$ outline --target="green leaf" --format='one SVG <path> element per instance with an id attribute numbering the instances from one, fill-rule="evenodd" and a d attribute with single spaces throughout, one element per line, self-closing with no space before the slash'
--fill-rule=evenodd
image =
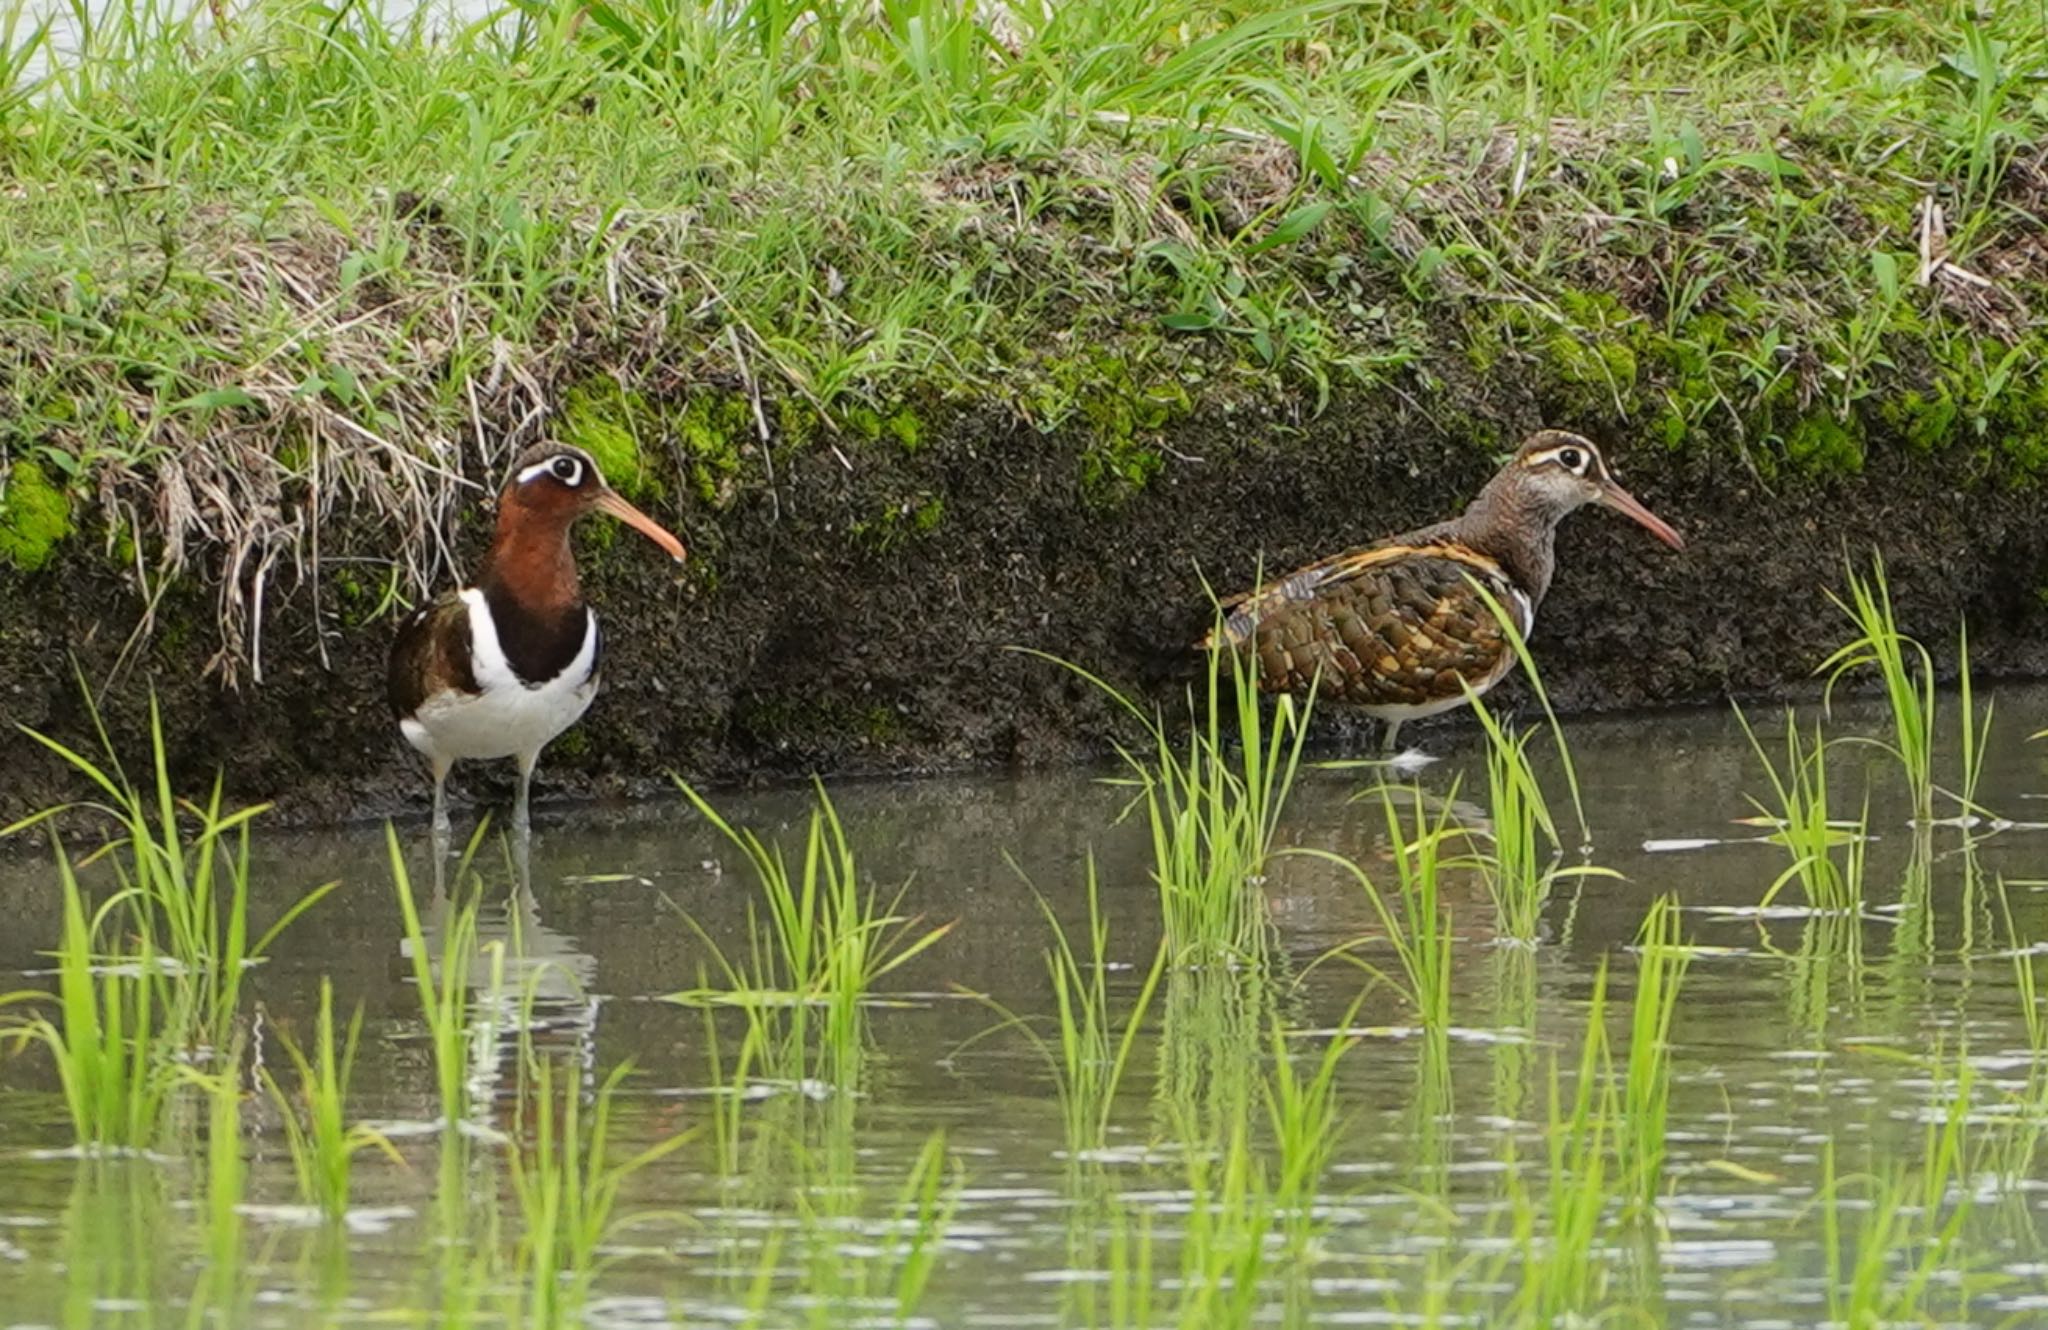
<path id="1" fill-rule="evenodd" d="M 1218 321 L 1215 315 L 1206 311 L 1182 311 L 1165 315 L 1161 319 L 1162 325 L 1169 330 L 1179 332 L 1197 332 L 1210 330 L 1217 326 Z"/>
<path id="2" fill-rule="evenodd" d="M 255 407 L 259 405 L 258 401 L 244 390 L 234 387 L 223 387 L 209 390 L 189 396 L 172 404 L 169 409 L 175 411 L 237 407 Z"/>
<path id="3" fill-rule="evenodd" d="M 1298 241 L 1315 230 L 1329 214 L 1334 205 L 1327 201 L 1316 201 L 1295 209 L 1280 220 L 1269 233 L 1250 247 L 1250 253 L 1261 253 Z"/>

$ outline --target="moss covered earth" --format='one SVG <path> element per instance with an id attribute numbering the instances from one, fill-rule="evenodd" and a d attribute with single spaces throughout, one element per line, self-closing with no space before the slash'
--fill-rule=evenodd
<path id="1" fill-rule="evenodd" d="M 389 617 L 469 566 L 508 458 L 549 434 L 588 447 L 620 490 L 684 534 L 694 558 L 679 580 L 593 529 L 586 559 L 616 657 L 588 742 L 554 765 L 564 786 L 699 774 L 1060 758 L 1101 738 L 1090 704 L 1001 650 L 1034 645 L 1162 686 L 1204 592 L 1457 507 L 1524 430 L 1562 424 L 1599 436 L 1633 486 L 1694 538 L 1678 561 L 1589 516 L 1574 523 L 1545 629 L 1561 697 L 1580 706 L 1703 698 L 1802 678 L 1826 635 L 1825 588 L 1845 546 L 1890 550 L 1914 628 L 1944 639 L 1968 611 L 1979 661 L 2022 672 L 2038 665 L 2048 447 L 2047 38 L 2033 0 L 1881 8 L 1707 0 L 1268 5 L 1150 1 L 1126 6 L 936 8 L 913 42 L 899 6 L 606 7 L 602 23 L 532 6 L 501 28 L 449 35 L 286 3 L 234 9 L 224 33 L 204 19 L 117 17 L 20 95 L 0 94 L 0 452 L 1 717 L 76 732 L 67 646 L 128 697 L 152 679 L 177 690 L 186 761 L 235 760 L 250 791 L 359 798 L 404 769 L 373 696 Z"/>

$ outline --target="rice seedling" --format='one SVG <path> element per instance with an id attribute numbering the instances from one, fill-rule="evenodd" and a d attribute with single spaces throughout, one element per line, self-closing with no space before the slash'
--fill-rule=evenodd
<path id="1" fill-rule="evenodd" d="M 807 1275 L 801 1299 L 809 1324 L 823 1328 L 881 1315 L 896 1325 L 914 1324 L 942 1252 L 965 1182 L 941 1131 L 931 1133 L 882 1213 L 876 1214 L 872 1187 L 856 1174 L 857 1124 L 852 1100 L 841 1097 L 825 1109 L 820 1139 L 796 1144 L 791 1162 L 797 1174 L 796 1210 Z"/>
<path id="2" fill-rule="evenodd" d="M 1566 866 L 1562 861 L 1564 847 L 1529 752 L 1538 730 L 1507 726 L 1468 688 L 1468 702 L 1485 735 L 1490 850 L 1472 856 L 1494 906 L 1496 927 L 1503 935 L 1529 945 L 1537 939 L 1544 907 L 1560 879 L 1620 876 L 1611 870 L 1587 864 Z M 1550 721 L 1549 729 L 1564 766 L 1579 819 L 1581 845 L 1589 841 L 1569 751 L 1539 682 L 1536 686 Z M 1533 662 L 1524 657 L 1524 669 L 1534 681 Z"/>
<path id="3" fill-rule="evenodd" d="M 722 989 L 699 988 L 672 994 L 669 1000 L 689 1004 L 735 1006 L 748 1011 L 750 1020 L 767 1021 L 774 1012 L 785 1012 L 795 1031 L 793 1047 L 803 1050 L 810 1009 L 822 1011 L 818 1048 L 836 1082 L 849 1078 L 866 1037 L 862 1006 L 873 997 L 878 983 L 942 941 L 952 925 L 925 927 L 920 917 L 899 912 L 907 886 L 886 899 L 865 885 L 845 831 L 822 784 L 815 785 L 815 803 L 808 820 L 801 863 L 794 871 L 781 846 L 765 843 L 752 830 L 734 827 L 690 786 L 678 783 L 701 816 L 745 856 L 755 875 L 761 896 L 748 904 L 748 951 L 736 961 L 724 956 L 703 930 L 690 925 L 709 949 L 726 983 Z"/>
<path id="4" fill-rule="evenodd" d="M 1337 1149 L 1342 1129 L 1336 1086 L 1338 1066 L 1355 1041 L 1343 1033 L 1326 1039 L 1307 1072 L 1296 1066 L 1285 1030 L 1275 1028 L 1268 1072 L 1261 1088 L 1275 1161 L 1271 1190 L 1290 1259 L 1304 1258 L 1318 1229 L 1315 1215 L 1327 1169 Z M 1339 1025 L 1347 1029 L 1355 1019 L 1359 1003 L 1354 1002 Z"/>
<path id="5" fill-rule="evenodd" d="M 1854 819 L 1840 820 L 1833 816 L 1828 783 L 1829 746 L 1817 724 L 1810 744 L 1802 738 L 1796 714 L 1787 711 L 1783 768 L 1776 766 L 1744 714 L 1737 710 L 1738 718 L 1772 785 L 1773 803 L 1769 806 L 1750 798 L 1764 823 L 1772 828 L 1770 839 L 1786 849 L 1792 860 L 1767 889 L 1759 908 L 1769 907 L 1785 887 L 1797 881 L 1809 906 L 1828 911 L 1859 911 L 1864 901 L 1868 806 Z"/>
<path id="6" fill-rule="evenodd" d="M 1524 874 L 1539 862 L 1532 841 L 1536 823 L 1559 852 L 1563 849 L 1540 786 L 1527 760 L 1526 737 L 1514 735 L 1494 717 L 1467 685 L 1464 690 L 1480 719 L 1488 740 L 1490 777 L 1497 765 L 1500 769 L 1499 779 L 1490 779 L 1490 790 L 1495 796 L 1496 836 L 1505 811 L 1520 840 L 1506 851 L 1513 854 L 1512 866 Z M 1553 740 L 1572 806 L 1581 845 L 1588 845 L 1591 839 L 1575 765 L 1562 726 L 1551 703 L 1541 673 L 1514 618 L 1489 588 L 1467 575 L 1468 584 L 1478 592 L 1504 634 L 1544 716 L 1545 728 Z"/>
<path id="7" fill-rule="evenodd" d="M 550 1059 L 536 1054 L 526 1027 L 522 1026 L 522 1064 L 527 1085 L 519 1100 L 520 1124 L 509 1154 L 512 1183 L 523 1221 L 518 1263 L 526 1296 L 526 1325 L 547 1327 L 576 1323 L 599 1265 L 599 1247 L 619 1225 L 614 1215 L 621 1185 L 636 1173 L 674 1152 L 689 1140 L 685 1133 L 668 1136 L 625 1159 L 615 1159 L 611 1138 L 614 1095 L 632 1069 L 623 1063 L 603 1079 L 586 1110 L 580 1074 L 563 1074 Z"/>
<path id="8" fill-rule="evenodd" d="M 388 1139 L 371 1127 L 346 1123 L 346 1106 L 362 1025 L 362 1007 L 356 1007 L 337 1052 L 331 980 L 323 977 L 311 1058 L 289 1035 L 279 1038 L 296 1073 L 296 1095 L 286 1090 L 265 1067 L 262 1079 L 280 1114 L 301 1197 L 331 1220 L 341 1219 L 348 1212 L 354 1156 L 366 1150 L 378 1150 L 395 1162 L 402 1162 Z"/>
<path id="9" fill-rule="evenodd" d="M 1276 1269 L 1274 1239 L 1282 1222 L 1267 1169 L 1250 1140 L 1248 1122 L 1239 1115 L 1217 1148 L 1193 1148 L 1185 1152 L 1188 1211 L 1180 1248 L 1180 1286 L 1174 1322 L 1183 1327 L 1242 1327 L 1252 1325 L 1270 1292 L 1273 1279 L 1287 1277 L 1295 1263 L 1290 1259 Z"/>
<path id="10" fill-rule="evenodd" d="M 1897 759 L 1909 790 L 1917 821 L 1932 822 L 1934 785 L 1933 763 L 1936 721 L 1935 679 L 1932 659 L 1923 645 L 1899 630 L 1881 557 L 1873 554 L 1869 580 L 1848 568 L 1849 600 L 1829 593 L 1859 634 L 1829 657 L 1816 671 L 1828 674 L 1825 697 L 1831 704 L 1835 686 L 1849 673 L 1868 668 L 1879 673 L 1891 718 L 1891 742 L 1880 746 Z"/>
<path id="11" fill-rule="evenodd" d="M 1075 1155 L 1105 1147 L 1118 1092 L 1166 964 L 1166 949 L 1160 947 L 1137 995 L 1119 1025 L 1111 1005 L 1109 989 L 1108 920 L 1102 910 L 1095 862 L 1092 853 L 1087 860 L 1088 953 L 1080 957 L 1055 914 L 1041 896 L 1038 903 L 1055 939 L 1045 956 L 1053 988 L 1058 1043 L 1034 1037 L 1055 1075 L 1068 1150 Z"/>
<path id="12" fill-rule="evenodd" d="M 1671 1076 L 1671 1029 L 1690 956 L 1682 937 L 1677 899 L 1664 895 L 1654 903 L 1637 935 L 1637 977 L 1631 1016 L 1631 1032 L 1621 1105 L 1621 1126 L 1615 1140 L 1622 1185 L 1633 1211 L 1644 1216 L 1653 1212 L 1663 1186 Z"/>
<path id="13" fill-rule="evenodd" d="M 453 1131 L 467 1120 L 471 1108 L 470 1069 L 473 1034 L 469 996 L 472 966 L 477 952 L 477 900 L 471 895 L 443 919 L 437 944 L 430 943 L 417 904 L 397 832 L 386 824 L 387 852 L 422 1024 L 431 1047 L 443 1125 Z M 502 967 L 502 947 L 492 943 L 494 970 Z M 468 850 L 472 856 L 485 831 L 480 825 Z"/>
<path id="14" fill-rule="evenodd" d="M 1455 933 L 1450 911 L 1442 907 L 1440 884 L 1444 846 L 1460 832 L 1452 822 L 1448 799 L 1432 814 L 1420 789 L 1407 789 L 1409 810 L 1405 819 L 1397 804 L 1401 791 L 1381 786 L 1379 795 L 1396 878 L 1391 896 L 1376 885 L 1361 866 L 1349 858 L 1316 848 L 1295 849 L 1291 853 L 1334 865 L 1361 888 L 1380 925 L 1382 935 L 1350 942 L 1328 953 L 1357 962 L 1377 979 L 1391 983 L 1407 1000 L 1432 1041 L 1446 1039 L 1451 1020 L 1451 979 Z M 1392 947 L 1399 973 L 1391 977 L 1365 961 L 1358 953 L 1378 944 Z"/>
<path id="15" fill-rule="evenodd" d="M 110 738 L 99 728 L 105 765 L 32 730 L 23 732 L 65 761 L 104 796 L 104 801 L 75 806 L 105 815 L 119 830 L 99 855 L 112 863 L 120 896 L 137 932 L 148 936 L 157 958 L 151 973 L 162 989 L 162 1032 L 203 1045 L 227 1041 L 240 1014 L 241 987 L 246 970 L 262 961 L 273 942 L 338 884 L 331 882 L 311 889 L 285 908 L 268 928 L 251 938 L 249 826 L 267 805 L 226 812 L 219 779 L 204 805 L 178 799 L 171 784 L 163 720 L 155 698 L 151 697 L 151 781 L 146 787 L 131 782 L 123 771 Z M 0 830 L 0 838 L 72 810 L 57 806 Z M 87 706 L 96 727 L 97 709 Z"/>
<path id="16" fill-rule="evenodd" d="M 1917 1203 L 1911 1184 L 1895 1164 L 1856 1180 L 1838 1175 L 1835 1142 L 1830 1138 L 1822 1148 L 1822 1178 L 1816 1203 L 1821 1217 L 1828 1323 L 1859 1330 L 1930 1320 L 1929 1295 L 1938 1288 L 1952 1288 L 1959 1303 L 1968 1283 L 1954 1278 L 1953 1262 L 1972 1203 L 1967 1193 L 1931 1209 Z M 1852 1226 L 1845 1221 L 1845 1200 L 1855 1181 L 1865 1193 L 1859 1218 Z"/>
<path id="17" fill-rule="evenodd" d="M 1596 975 L 1571 1099 L 1567 1105 L 1554 1056 L 1548 1078 L 1545 1187 L 1540 1201 L 1525 1188 L 1520 1167 L 1510 1166 L 1505 1174 L 1513 1226 L 1512 1245 L 1521 1258 L 1520 1286 L 1508 1305 L 1514 1323 L 1535 1326 L 1564 1324 L 1604 1304 L 1610 1272 L 1600 1247 L 1610 1203 L 1614 1198 L 1612 1126 L 1619 1110 L 1606 1031 L 1606 969 L 1604 963 Z"/>
<path id="18" fill-rule="evenodd" d="M 137 938 L 134 950 L 103 940 L 129 908 L 128 892 L 118 892 L 96 909 L 90 909 L 64 846 L 52 838 L 62 903 L 62 930 L 56 954 L 57 988 L 53 1010 L 42 993 L 13 993 L 4 998 L 5 1005 L 33 1004 L 33 1010 L 15 1027 L 15 1039 L 40 1044 L 55 1062 L 75 1141 L 84 1148 L 144 1150 L 155 1142 L 175 1078 L 159 1039 L 158 959 L 147 932 Z"/>
<path id="19" fill-rule="evenodd" d="M 1144 808 L 1165 935 L 1176 966 L 1222 963 L 1263 964 L 1270 943 L 1262 887 L 1280 821 L 1299 769 L 1314 700 L 1275 699 L 1270 720 L 1257 688 L 1255 659 L 1213 647 L 1205 660 L 1205 687 L 1200 699 L 1190 698 L 1191 724 L 1184 740 L 1176 740 L 1161 717 L 1097 676 L 1070 663 L 1030 651 L 1075 673 L 1143 726 L 1148 742 L 1140 749 L 1115 746 Z"/>

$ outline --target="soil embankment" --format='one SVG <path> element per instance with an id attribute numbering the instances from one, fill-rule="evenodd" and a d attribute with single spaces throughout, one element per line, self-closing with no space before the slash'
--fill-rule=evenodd
<path id="1" fill-rule="evenodd" d="M 548 752 L 541 797 L 645 790 L 671 771 L 708 781 L 1064 762 L 1101 751 L 1119 722 L 1114 709 L 1063 670 L 1009 648 L 1036 647 L 1168 700 L 1188 671 L 1179 647 L 1205 624 L 1203 577 L 1225 592 L 1268 572 L 1455 510 L 1491 472 L 1492 455 L 1443 431 L 1392 393 L 1356 396 L 1302 422 L 1221 413 L 1179 421 L 1156 441 L 1164 464 L 1140 485 L 1104 485 L 1077 439 L 954 408 L 930 411 L 913 447 L 857 441 L 776 451 L 773 484 L 757 450 L 744 451 L 734 491 L 707 503 L 650 448 L 643 502 L 690 543 L 694 562 L 681 574 L 637 539 L 585 534 L 586 586 L 608 629 L 605 691 L 585 722 Z M 1731 455 L 1669 450 L 1511 396 L 1485 406 L 1506 438 L 1540 422 L 1588 427 L 1634 491 L 1684 531 L 1691 545 L 1677 555 L 1607 512 L 1580 513 L 1560 533 L 1560 572 L 1533 642 L 1559 709 L 1572 712 L 1764 696 L 1809 675 L 1846 630 L 1827 599 L 1847 553 L 1884 552 L 1903 625 L 1939 645 L 1966 619 L 1980 676 L 2048 671 L 2048 494 L 1975 479 L 1960 466 L 1873 442 L 1862 473 L 1762 483 Z M 394 620 L 347 570 L 389 548 L 391 533 L 368 522 L 324 532 L 322 579 L 276 577 L 261 624 L 262 681 L 227 687 L 211 674 L 217 590 L 197 574 L 171 587 L 138 637 L 146 602 L 91 529 L 76 532 L 34 573 L 0 566 L 1 818 L 84 792 L 59 761 L 13 729 L 20 723 L 84 748 L 95 744 L 72 664 L 99 687 L 110 728 L 125 754 L 147 752 L 147 697 L 159 696 L 175 771 L 188 790 L 222 770 L 234 798 L 277 798 L 295 818 L 371 815 L 419 806 L 427 785 L 384 710 L 381 671 Z M 450 538 L 472 560 L 489 526 L 483 505 L 468 504 Z M 511 770 L 469 766 L 456 779 L 464 796 L 497 797 Z"/>

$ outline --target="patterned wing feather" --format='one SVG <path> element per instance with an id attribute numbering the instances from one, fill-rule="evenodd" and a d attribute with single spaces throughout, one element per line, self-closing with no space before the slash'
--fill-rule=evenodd
<path id="1" fill-rule="evenodd" d="M 1498 620 L 1472 583 L 1476 580 L 1513 612 L 1519 598 L 1497 562 L 1461 546 L 1393 544 L 1351 551 L 1307 566 L 1231 602 L 1223 630 L 1230 645 L 1256 653 L 1261 689 L 1273 692 L 1305 692 L 1320 673 L 1320 695 L 1371 707 L 1432 707 L 1462 697 L 1464 682 L 1481 691 L 1498 679 L 1512 662 L 1512 649 Z"/>
<path id="2" fill-rule="evenodd" d="M 387 695 L 395 717 L 402 720 L 416 714 L 425 700 L 447 690 L 474 694 L 477 690 L 471 659 L 471 639 L 467 620 L 468 608 L 456 592 L 447 592 L 405 617 L 391 650 L 387 676 Z"/>

